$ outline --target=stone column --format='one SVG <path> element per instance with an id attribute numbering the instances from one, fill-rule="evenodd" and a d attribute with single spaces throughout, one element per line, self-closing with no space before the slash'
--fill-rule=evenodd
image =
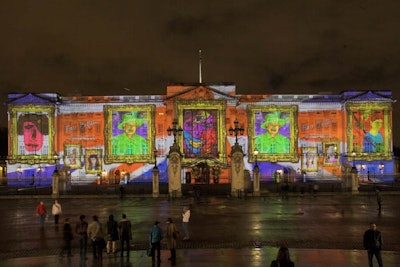
<path id="1" fill-rule="evenodd" d="M 168 165 L 168 175 L 169 179 L 168 186 L 168 191 L 170 198 L 175 198 L 180 197 L 182 196 L 181 179 L 181 162 L 182 156 L 180 152 L 179 146 L 175 143 L 170 147 L 170 151 L 168 157 L 169 158 Z"/>
<path id="2" fill-rule="evenodd" d="M 154 167 L 153 170 L 153 189 L 152 193 L 153 197 L 159 197 L 159 171 L 157 167 Z"/>
<path id="3" fill-rule="evenodd" d="M 244 181 L 244 161 L 243 163 L 244 154 L 242 148 L 239 144 L 236 143 L 232 148 L 231 155 L 231 177 L 232 181 L 231 182 L 231 195 L 239 198 L 244 197 L 245 182 Z"/>
<path id="4" fill-rule="evenodd" d="M 256 196 L 260 196 L 260 171 L 258 165 L 255 165 L 254 169 L 253 170 L 253 195 Z"/>
<path id="5" fill-rule="evenodd" d="M 58 171 L 57 171 L 53 173 L 52 178 L 52 197 L 54 198 L 58 198 L 59 196 L 59 175 Z"/>
<path id="6" fill-rule="evenodd" d="M 358 186 L 358 172 L 356 168 L 357 167 L 352 167 L 351 172 L 351 179 L 352 181 L 351 186 L 352 190 L 352 194 L 357 194 L 359 193 Z"/>

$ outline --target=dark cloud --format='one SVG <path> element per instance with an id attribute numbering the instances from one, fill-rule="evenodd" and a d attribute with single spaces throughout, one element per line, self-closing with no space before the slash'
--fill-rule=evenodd
<path id="1" fill-rule="evenodd" d="M 2 1 L 0 5 L 0 30 L 2 34 L 0 45 L 0 78 L 1 100 L 5 102 L 6 92 L 58 92 L 62 94 L 127 94 L 126 88 L 130 88 L 132 94 L 162 94 L 169 82 L 198 82 L 198 49 L 203 50 L 203 82 L 236 82 L 238 93 L 298 93 L 337 92 L 353 89 L 382 89 L 393 90 L 396 99 L 400 96 L 400 37 L 397 31 L 400 27 L 400 2 L 393 0 L 374 1 L 358 0 L 322 1 L 318 0 L 280 1 L 251 0 L 245 1 L 212 0 L 196 1 L 169 0 L 159 1 L 111 1 L 105 0 L 93 1 L 68 0 L 21 1 Z M 394 110 L 395 117 L 400 115 L 397 103 Z M 2 116 L 7 115 L 3 106 Z"/>

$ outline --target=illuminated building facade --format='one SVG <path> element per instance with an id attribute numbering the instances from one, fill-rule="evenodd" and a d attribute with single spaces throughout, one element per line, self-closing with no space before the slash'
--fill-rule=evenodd
<path id="1" fill-rule="evenodd" d="M 280 179 L 292 182 L 311 180 L 340 180 L 353 168 L 357 168 L 359 180 L 382 180 L 393 179 L 394 169 L 392 134 L 392 106 L 394 102 L 391 91 L 348 91 L 337 94 L 295 95 L 281 94 L 238 95 L 234 84 L 230 83 L 196 84 L 168 84 L 165 95 L 76 96 L 61 96 L 55 93 L 25 94 L 8 94 L 9 148 L 7 164 L 8 183 L 12 184 L 24 177 L 35 177 L 51 183 L 51 177 L 55 171 L 64 173 L 69 176 L 72 183 L 139 183 L 152 181 L 152 171 L 155 165 L 159 168 L 160 183 L 168 183 L 167 169 L 169 149 L 176 141 L 182 154 L 182 183 L 230 183 L 230 156 L 232 146 L 237 142 L 243 147 L 245 167 L 251 174 L 255 164 L 260 168 L 260 182 L 276 182 Z M 231 135 L 234 126 L 241 130 Z"/>

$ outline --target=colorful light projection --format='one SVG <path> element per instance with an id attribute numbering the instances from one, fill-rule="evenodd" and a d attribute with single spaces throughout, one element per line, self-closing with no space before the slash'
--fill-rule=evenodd
<path id="1" fill-rule="evenodd" d="M 257 157 L 259 161 L 269 161 L 273 162 L 280 161 L 298 161 L 297 144 L 297 135 L 298 131 L 297 126 L 297 106 L 263 106 L 248 105 L 249 126 L 248 127 L 250 136 L 252 137 L 249 143 L 249 151 L 253 151 L 257 149 L 259 153 Z M 254 155 L 250 153 L 250 161 L 254 163 Z"/>
<path id="2" fill-rule="evenodd" d="M 307 172 L 316 172 L 318 169 L 318 152 L 317 147 L 302 147 L 302 170 L 306 171 Z"/>
<path id="3" fill-rule="evenodd" d="M 356 159 L 366 158 L 368 160 L 390 160 L 392 156 L 390 148 L 391 146 L 391 132 L 390 111 L 390 103 L 348 103 L 346 107 L 348 116 L 348 153 L 356 152 Z"/>
<path id="4" fill-rule="evenodd" d="M 86 149 L 85 154 L 85 165 L 86 173 L 98 174 L 98 173 L 102 171 L 103 166 L 102 161 L 103 158 L 102 153 L 102 149 Z"/>
<path id="5" fill-rule="evenodd" d="M 323 165 L 326 166 L 338 166 L 340 163 L 340 152 L 339 143 L 337 142 L 324 142 L 322 146 L 323 148 L 323 156 L 324 154 Z"/>
<path id="6" fill-rule="evenodd" d="M 86 112 L 83 111 L 79 112 L 74 112 L 63 114 L 59 114 L 58 116 L 57 137 L 61 144 L 80 144 L 84 147 L 92 147 L 103 146 L 104 142 L 104 112 L 89 112 L 92 107 L 88 106 Z"/>
<path id="7" fill-rule="evenodd" d="M 81 159 L 82 153 L 82 146 L 79 144 L 64 144 L 64 157 L 63 162 L 64 160 L 64 165 L 70 168 L 77 169 L 75 168 L 80 168 L 82 165 Z"/>
<path id="8" fill-rule="evenodd" d="M 186 158 L 194 158 L 203 156 L 218 157 L 218 145 L 216 141 L 218 131 L 217 127 L 218 115 L 218 110 L 185 109 L 183 115 L 183 151 Z"/>
<path id="9" fill-rule="evenodd" d="M 222 100 L 201 100 L 180 100 L 175 102 L 178 118 L 178 124 L 182 125 L 183 131 L 182 138 L 179 138 L 184 157 L 184 161 L 189 161 L 204 158 L 214 158 L 226 164 L 226 134 L 225 119 L 226 102 Z"/>
<path id="10" fill-rule="evenodd" d="M 32 164 L 37 163 L 52 163 L 54 154 L 54 107 L 46 105 L 42 106 L 36 105 L 17 106 L 11 105 L 9 109 L 11 118 L 10 127 L 10 135 L 13 136 L 10 151 L 9 160 L 10 164 L 14 164 L 16 162 Z"/>
<path id="11" fill-rule="evenodd" d="M 105 135 L 105 163 L 122 162 L 128 163 L 139 162 L 147 162 L 152 161 L 154 156 L 152 152 L 154 147 L 155 131 L 153 113 L 154 115 L 154 105 L 132 106 L 128 105 L 124 106 L 110 106 L 106 105 L 104 108 L 106 124 Z"/>

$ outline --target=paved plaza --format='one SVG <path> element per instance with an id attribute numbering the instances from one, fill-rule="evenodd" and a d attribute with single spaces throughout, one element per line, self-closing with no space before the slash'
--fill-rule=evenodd
<path id="1" fill-rule="evenodd" d="M 62 243 L 62 224 L 55 226 L 51 214 L 42 229 L 39 225 L 39 220 L 35 215 L 35 208 L 39 200 L 43 200 L 50 211 L 53 199 L 48 196 L 10 196 L 0 199 L 2 220 L 0 220 L 0 266 L 151 266 L 151 260 L 144 254 L 148 244 L 148 234 L 155 220 L 161 221 L 161 227 L 166 228 L 166 218 L 172 217 L 182 233 L 181 211 L 184 206 L 190 206 L 192 214 L 190 225 L 190 241 L 179 241 L 176 266 L 267 266 L 275 258 L 278 246 L 283 243 L 289 246 L 292 257 L 298 266 L 368 266 L 366 253 L 362 247 L 362 235 L 369 226 L 370 220 L 376 222 L 383 235 L 385 246 L 383 254 L 385 266 L 397 266 L 400 261 L 400 231 L 398 225 L 400 210 L 398 206 L 400 195 L 392 192 L 383 192 L 383 211 L 378 213 L 374 193 L 364 193 L 354 196 L 347 193 L 320 193 L 315 197 L 310 194 L 291 194 L 287 200 L 273 194 L 262 197 L 251 197 L 244 199 L 204 196 L 197 200 L 190 198 L 182 198 L 171 200 L 165 197 L 154 199 L 148 196 L 128 196 L 123 199 L 113 196 L 70 196 L 59 198 L 63 208 L 63 218 L 70 217 L 73 224 L 78 220 L 80 214 L 86 214 L 90 223 L 92 215 L 98 215 L 101 222 L 105 223 L 110 213 L 119 220 L 122 213 L 126 213 L 133 224 L 133 239 L 131 258 L 123 258 L 105 255 L 102 264 L 92 260 L 90 246 L 87 260 L 81 261 L 77 249 L 77 241 L 73 239 L 73 258 L 58 258 L 58 254 Z M 169 250 L 163 249 L 161 266 L 172 266 L 168 260 Z"/>

